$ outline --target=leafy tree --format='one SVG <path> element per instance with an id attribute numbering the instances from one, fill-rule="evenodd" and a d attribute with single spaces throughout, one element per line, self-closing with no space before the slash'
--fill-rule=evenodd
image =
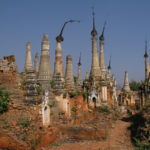
<path id="1" fill-rule="evenodd" d="M 8 110 L 8 103 L 10 99 L 10 93 L 8 91 L 4 91 L 4 90 L 0 88 L 0 114 Z"/>
<path id="2" fill-rule="evenodd" d="M 138 91 L 140 86 L 143 84 L 143 81 L 138 82 L 134 80 L 133 80 L 128 84 L 130 85 L 130 89 L 133 91 Z"/>

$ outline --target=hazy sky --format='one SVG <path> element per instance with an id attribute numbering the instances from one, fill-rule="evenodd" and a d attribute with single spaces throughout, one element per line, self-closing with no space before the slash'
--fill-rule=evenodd
<path id="1" fill-rule="evenodd" d="M 118 84 L 122 83 L 124 78 L 124 72 L 128 70 L 129 80 L 144 80 L 144 42 L 147 37 L 148 43 L 148 50 L 150 47 L 150 0 L 0 0 L 0 57 L 15 54 L 20 73 L 23 69 L 25 61 L 26 47 L 26 42 L 31 41 L 31 49 L 33 61 L 36 51 L 40 54 L 42 37 L 44 33 L 48 34 L 50 42 L 50 52 L 52 69 L 54 66 L 56 42 L 55 38 L 59 33 L 65 21 L 69 19 L 76 19 L 82 21 L 79 23 L 68 24 L 65 29 L 63 34 L 64 40 L 62 44 L 63 54 L 63 62 L 65 67 L 66 59 L 66 55 L 71 54 L 73 57 L 73 64 L 74 74 L 77 75 L 77 64 L 79 57 L 81 51 L 82 55 L 82 77 L 85 77 L 86 71 L 90 72 L 91 64 L 91 41 L 92 19 L 92 14 L 91 7 L 95 6 L 95 15 L 96 27 L 98 34 L 98 38 L 101 33 L 105 19 L 107 22 L 105 33 L 105 43 L 104 47 L 105 65 L 107 66 L 111 54 L 112 58 L 112 72 L 115 76 Z M 99 49 L 99 39 L 98 41 L 98 51 Z"/>

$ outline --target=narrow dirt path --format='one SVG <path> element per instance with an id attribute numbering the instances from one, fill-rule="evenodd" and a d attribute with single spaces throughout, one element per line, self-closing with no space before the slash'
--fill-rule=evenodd
<path id="1" fill-rule="evenodd" d="M 115 127 L 111 129 L 107 138 L 103 141 L 89 141 L 73 143 L 64 143 L 60 145 L 55 145 L 50 148 L 52 150 L 133 150 L 135 149 L 133 145 L 132 144 L 130 137 L 130 131 L 128 129 L 129 125 L 130 127 L 130 122 L 126 122 L 121 120 L 118 120 L 114 126 Z"/>

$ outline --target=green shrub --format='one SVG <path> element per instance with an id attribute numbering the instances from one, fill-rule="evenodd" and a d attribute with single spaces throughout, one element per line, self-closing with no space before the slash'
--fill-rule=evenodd
<path id="1" fill-rule="evenodd" d="M 108 106 L 103 106 L 105 107 L 102 107 L 99 109 L 99 113 L 109 112 L 109 110 Z"/>
<path id="2" fill-rule="evenodd" d="M 53 80 L 50 81 L 51 88 L 54 88 L 55 86 L 55 81 Z"/>
<path id="3" fill-rule="evenodd" d="M 88 93 L 87 92 L 83 92 L 82 95 L 84 99 L 88 97 Z"/>
<path id="4" fill-rule="evenodd" d="M 135 146 L 140 150 L 150 150 L 150 142 L 145 143 L 147 144 L 142 144 L 140 140 L 136 138 L 133 138 L 134 142 L 135 142 Z"/>
<path id="5" fill-rule="evenodd" d="M 74 91 L 69 91 L 68 93 L 70 97 L 71 98 L 72 98 L 81 94 L 81 92 L 77 90 L 78 91 L 72 92 Z"/>
<path id="6" fill-rule="evenodd" d="M 33 140 L 31 140 L 32 148 L 34 150 L 35 150 L 36 146 L 37 146 L 41 139 L 41 137 L 39 137 Z"/>
<path id="7" fill-rule="evenodd" d="M 143 107 L 143 110 L 147 112 L 149 107 L 147 104 Z"/>
<path id="8" fill-rule="evenodd" d="M 72 106 L 71 113 L 72 118 L 75 120 L 75 123 L 77 118 L 77 113 L 78 109 L 77 108 L 77 104 L 75 104 L 73 108 Z"/>
<path id="9" fill-rule="evenodd" d="M 128 98 L 129 99 L 131 99 L 131 95 L 129 93 Z"/>
<path id="10" fill-rule="evenodd" d="M 8 103 L 10 99 L 10 93 L 7 91 L 2 90 L 4 89 L 0 89 L 0 114 L 8 110 Z"/>
<path id="11" fill-rule="evenodd" d="M 40 86 L 36 88 L 38 94 L 40 94 L 42 90 L 42 87 Z"/>
<path id="12" fill-rule="evenodd" d="M 76 96 L 76 93 L 74 92 L 70 92 L 72 91 L 68 92 L 68 93 L 71 99 L 72 98 Z"/>
<path id="13" fill-rule="evenodd" d="M 24 128 L 29 126 L 30 125 L 32 120 L 29 118 L 22 118 L 22 117 L 18 119 L 18 125 L 20 125 Z"/>

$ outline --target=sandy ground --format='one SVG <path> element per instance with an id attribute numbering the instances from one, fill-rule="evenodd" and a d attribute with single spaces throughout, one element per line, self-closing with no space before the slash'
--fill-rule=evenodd
<path id="1" fill-rule="evenodd" d="M 130 122 L 126 122 L 121 120 L 118 120 L 114 126 L 110 131 L 109 134 L 104 141 L 87 141 L 81 142 L 69 143 L 55 144 L 51 147 L 49 148 L 52 150 L 133 150 L 135 149 L 133 145 L 132 144 L 130 137 L 130 131 L 128 129 L 129 125 L 130 127 Z"/>

